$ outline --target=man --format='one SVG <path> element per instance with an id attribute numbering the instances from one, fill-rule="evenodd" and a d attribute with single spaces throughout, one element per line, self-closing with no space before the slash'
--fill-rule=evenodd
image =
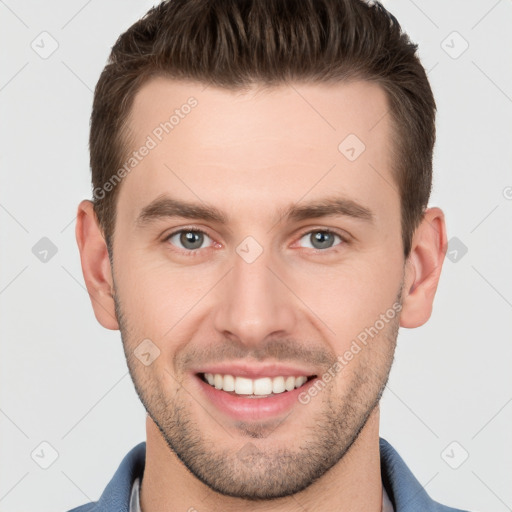
<path id="1" fill-rule="evenodd" d="M 427 208 L 432 178 L 432 154 L 435 138 L 435 101 L 413 45 L 393 17 L 379 4 L 370 5 L 360 0 L 218 0 L 170 0 L 155 7 L 118 39 L 96 88 L 91 123 L 90 147 L 94 200 L 79 203 L 76 231 L 84 277 L 97 320 L 107 329 L 120 329 L 132 381 L 147 412 L 147 440 L 128 453 L 98 502 L 80 506 L 75 511 L 227 511 L 242 510 L 413 511 L 456 510 L 433 502 L 397 453 L 379 434 L 379 401 L 390 373 L 399 327 L 419 327 L 429 319 L 446 249 L 446 230 L 442 209 Z"/>

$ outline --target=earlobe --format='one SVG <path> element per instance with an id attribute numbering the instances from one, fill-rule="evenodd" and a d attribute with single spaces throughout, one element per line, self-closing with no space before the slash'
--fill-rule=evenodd
<path id="1" fill-rule="evenodd" d="M 110 263 L 106 243 L 91 201 L 83 199 L 78 207 L 75 233 L 80 254 L 81 264 L 85 282 L 92 304 L 96 318 L 103 327 L 113 330 L 120 329 L 116 317 L 113 296 L 113 282 Z"/>
<path id="2" fill-rule="evenodd" d="M 402 310 L 400 320 L 400 326 L 408 328 L 418 327 L 427 322 L 431 315 L 435 295 L 440 277 L 447 246 L 446 228 L 444 214 L 440 208 L 434 207 L 426 210 L 422 221 L 415 232 L 412 243 L 411 252 L 406 264 L 403 292 Z"/>

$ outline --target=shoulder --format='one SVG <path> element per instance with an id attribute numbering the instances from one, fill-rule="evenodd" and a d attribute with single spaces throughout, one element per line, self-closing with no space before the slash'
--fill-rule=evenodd
<path id="1" fill-rule="evenodd" d="M 96 509 L 97 503 L 98 502 L 91 502 L 86 504 L 85 504 L 72 509 L 67 512 L 92 512 Z"/>
<path id="2" fill-rule="evenodd" d="M 382 481 L 388 495 L 393 504 L 395 512 L 415 511 L 430 512 L 469 512 L 469 511 L 450 507 L 437 502 L 430 497 L 424 488 L 415 477 L 404 461 L 395 449 L 385 439 L 380 438 L 379 442 L 381 461 L 381 469 Z"/>
<path id="3" fill-rule="evenodd" d="M 129 501 L 133 484 L 135 480 L 143 475 L 145 464 L 145 456 L 146 442 L 141 442 L 130 450 L 124 457 L 115 473 L 103 492 L 98 501 L 83 504 L 66 512 L 120 512 L 129 510 Z"/>

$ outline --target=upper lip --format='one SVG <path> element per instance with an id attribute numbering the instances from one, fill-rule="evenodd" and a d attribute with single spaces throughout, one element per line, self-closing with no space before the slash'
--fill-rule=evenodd
<path id="1" fill-rule="evenodd" d="M 269 364 L 256 366 L 245 363 L 219 363 L 221 364 L 206 365 L 195 370 L 195 373 L 206 373 L 238 376 L 253 379 L 269 377 L 270 378 L 281 376 L 285 377 L 292 376 L 308 376 L 316 375 L 315 370 L 308 369 L 304 367 L 293 366 L 289 366 L 281 364 Z"/>

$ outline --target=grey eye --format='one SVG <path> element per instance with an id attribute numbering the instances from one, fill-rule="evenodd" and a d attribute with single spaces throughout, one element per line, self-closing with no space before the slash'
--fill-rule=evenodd
<path id="1" fill-rule="evenodd" d="M 209 237 L 204 233 L 199 231 L 191 230 L 182 230 L 172 235 L 169 239 L 169 241 L 178 247 L 183 249 L 190 250 L 195 250 L 201 248 L 205 242 L 207 240 L 211 241 L 210 237 Z"/>
<path id="2" fill-rule="evenodd" d="M 305 247 L 316 249 L 327 249 L 333 246 L 336 239 L 341 240 L 340 236 L 334 233 L 328 231 L 322 230 L 313 231 L 304 235 L 301 239 L 301 243 L 303 243 Z"/>

